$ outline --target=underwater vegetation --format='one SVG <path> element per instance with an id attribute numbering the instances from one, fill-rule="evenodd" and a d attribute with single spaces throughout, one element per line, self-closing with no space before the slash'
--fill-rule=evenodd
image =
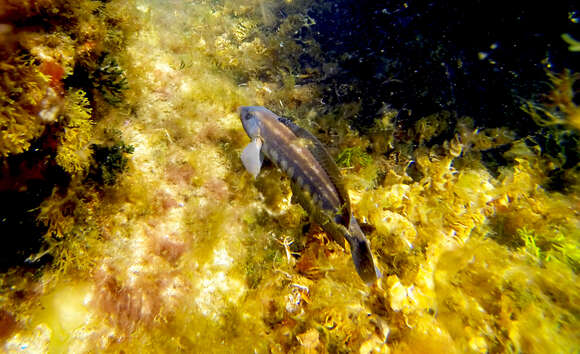
<path id="1" fill-rule="evenodd" d="M 580 73 L 572 73 L 567 69 L 559 74 L 548 72 L 548 76 L 550 80 L 551 91 L 545 95 L 543 102 L 542 107 L 535 106 L 532 102 L 528 102 L 524 109 L 534 120 L 537 124 L 542 126 L 557 125 L 566 125 L 575 130 L 580 130 L 580 109 L 575 102 L 574 99 L 579 89 L 575 88 L 575 84 L 580 78 Z"/>
<path id="2" fill-rule="evenodd" d="M 89 81 L 95 84 L 95 87 L 109 104 L 113 105 L 117 105 L 121 103 L 123 98 L 123 91 L 127 89 L 128 83 L 123 70 L 115 60 L 111 56 L 104 54 L 98 61 L 96 70 L 89 75 Z"/>
<path id="3" fill-rule="evenodd" d="M 303 352 L 415 353 L 464 352 L 574 352 L 580 345 L 580 160 L 578 156 L 578 109 L 577 12 L 566 4 L 534 5 L 522 10 L 506 7 L 501 14 L 482 2 L 473 10 L 456 2 L 448 14 L 440 5 L 415 2 L 291 1 L 209 1 L 147 0 L 76 1 L 47 0 L 30 2 L 5 1 L 0 6 L 0 236 L 7 242 L 0 252 L 0 346 L 4 352 Z M 245 171 L 239 156 L 249 141 L 239 120 L 238 106 L 260 105 L 308 130 L 320 140 L 337 164 L 350 197 L 351 208 L 369 242 L 382 277 L 367 287 L 355 271 L 349 250 L 341 247 L 292 200 L 292 188 L 284 173 L 265 161 L 257 179 Z M 458 39 L 458 33 L 472 33 L 469 43 Z"/>
<path id="4" fill-rule="evenodd" d="M 3 61 L 2 66 L 3 75 L 1 105 L 2 109 L 1 150 L 3 156 L 13 153 L 21 153 L 30 146 L 30 140 L 39 137 L 43 130 L 42 117 L 47 115 L 49 120 L 55 118 L 50 116 L 50 112 L 43 112 L 40 106 L 45 93 L 48 88 L 48 80 L 37 67 L 24 57 L 11 57 L 11 60 Z M 24 88 L 21 84 L 21 80 L 25 83 Z M 53 91 L 50 95 L 57 95 Z"/>
<path id="5" fill-rule="evenodd" d="M 99 77 L 82 83 L 78 78 L 82 68 L 102 67 L 103 48 L 106 44 L 109 50 L 120 50 L 119 46 L 111 46 L 109 31 L 121 40 L 123 35 L 115 24 L 112 6 L 97 1 L 73 2 L 64 1 L 16 2 L 7 1 L 0 4 L 0 64 L 2 68 L 0 82 L 1 109 L 0 118 L 0 194 L 6 204 L 1 214 L 0 233 L 18 241 L 9 242 L 2 254 L 2 269 L 7 271 L 5 275 L 8 279 L 12 274 L 26 278 L 34 275 L 43 266 L 52 262 L 61 263 L 61 257 L 54 255 L 63 249 L 62 245 L 75 229 L 84 228 L 80 210 L 87 205 L 79 200 L 92 199 L 93 191 L 85 185 L 91 165 L 98 169 L 90 144 L 101 143 L 103 139 L 96 125 L 110 104 L 102 104 L 93 91 L 94 86 L 105 87 L 115 84 Z M 117 65 L 113 71 L 118 77 L 122 69 Z"/>
<path id="6" fill-rule="evenodd" d="M 128 165 L 129 161 L 126 155 L 133 153 L 134 147 L 130 145 L 128 146 L 121 142 L 111 146 L 105 146 L 93 144 L 91 147 L 93 151 L 96 169 L 91 174 L 91 178 L 100 184 L 109 185 L 114 185 L 117 179 L 119 174 L 126 170 Z"/>

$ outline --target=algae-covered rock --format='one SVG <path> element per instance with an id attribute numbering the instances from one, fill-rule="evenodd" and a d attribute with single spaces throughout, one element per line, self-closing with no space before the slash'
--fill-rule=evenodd
<path id="1" fill-rule="evenodd" d="M 0 347 L 7 352 L 290 352 L 428 353 L 453 352 L 572 352 L 579 347 L 580 189 L 578 174 L 577 84 L 579 72 L 572 41 L 576 36 L 576 10 L 563 4 L 498 9 L 488 4 L 421 4 L 412 2 L 294 1 L 47 1 L 8 1 L 0 5 L 0 234 L 8 247 L 0 263 Z M 266 161 L 257 179 L 246 172 L 239 156 L 248 142 L 236 108 L 260 104 L 311 132 L 322 142 L 339 167 L 353 210 L 383 276 L 370 286 L 363 284 L 352 265 L 350 251 L 337 244 L 293 200 L 289 179 Z M 559 25 L 546 28 L 554 17 Z"/>

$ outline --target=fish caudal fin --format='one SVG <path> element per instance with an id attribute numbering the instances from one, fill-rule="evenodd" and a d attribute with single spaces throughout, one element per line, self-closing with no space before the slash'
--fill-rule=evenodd
<path id="1" fill-rule="evenodd" d="M 241 155 L 241 159 L 243 164 L 247 171 L 251 174 L 256 178 L 260 171 L 262 165 L 263 159 L 263 155 L 260 153 L 262 145 L 262 141 L 259 139 L 253 139 L 244 149 Z"/>
<path id="2" fill-rule="evenodd" d="M 370 285 L 383 275 L 375 265 L 371 251 L 369 241 L 364 236 L 355 218 L 351 216 L 349 228 L 349 234 L 345 237 L 349 243 L 351 249 L 352 259 L 358 274 L 367 285 Z"/>

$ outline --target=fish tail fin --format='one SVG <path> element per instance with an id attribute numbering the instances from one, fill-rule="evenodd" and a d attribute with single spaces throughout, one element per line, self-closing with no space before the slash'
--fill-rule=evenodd
<path id="1" fill-rule="evenodd" d="M 380 271 L 376 266 L 370 248 L 370 242 L 366 239 L 355 218 L 352 216 L 350 221 L 349 232 L 345 237 L 349 243 L 351 250 L 352 258 L 357 272 L 363 281 L 369 286 L 382 276 Z"/>

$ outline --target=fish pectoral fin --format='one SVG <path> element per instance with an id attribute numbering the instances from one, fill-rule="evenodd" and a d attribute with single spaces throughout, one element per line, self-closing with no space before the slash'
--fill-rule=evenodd
<path id="1" fill-rule="evenodd" d="M 263 154 L 261 154 L 262 141 L 258 138 L 255 138 L 245 147 L 241 155 L 241 159 L 244 166 L 246 170 L 256 178 L 260 171 L 263 161 Z"/>

